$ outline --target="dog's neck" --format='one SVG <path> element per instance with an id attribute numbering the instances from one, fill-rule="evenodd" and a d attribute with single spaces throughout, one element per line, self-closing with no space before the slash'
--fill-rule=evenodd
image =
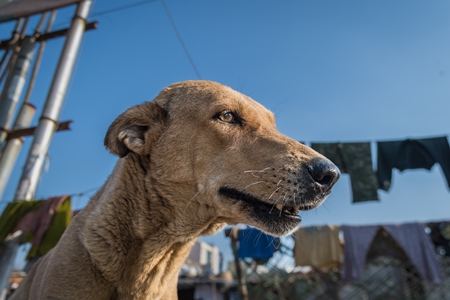
<path id="1" fill-rule="evenodd" d="M 216 223 L 212 220 L 199 221 L 194 203 L 191 208 L 192 212 L 177 207 L 175 202 L 161 196 L 152 183 L 152 178 L 143 174 L 135 174 L 148 172 L 143 166 L 138 157 L 130 155 L 119 160 L 111 176 L 99 192 L 91 200 L 85 210 L 81 236 L 81 241 L 87 249 L 94 264 L 108 281 L 117 287 L 117 294 L 132 296 L 137 299 L 157 299 L 166 291 L 167 285 L 175 283 L 175 291 L 178 273 L 192 246 L 200 235 L 213 233 L 223 227 L 223 224 Z"/>

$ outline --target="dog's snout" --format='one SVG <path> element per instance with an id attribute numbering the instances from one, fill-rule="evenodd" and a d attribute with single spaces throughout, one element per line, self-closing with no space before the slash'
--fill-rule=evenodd
<path id="1" fill-rule="evenodd" d="M 340 176 L 340 172 L 336 165 L 327 159 L 323 158 L 319 158 L 312 161 L 307 168 L 308 168 L 309 173 L 313 180 L 320 185 L 321 188 L 325 191 L 329 191 L 339 178 Z"/>

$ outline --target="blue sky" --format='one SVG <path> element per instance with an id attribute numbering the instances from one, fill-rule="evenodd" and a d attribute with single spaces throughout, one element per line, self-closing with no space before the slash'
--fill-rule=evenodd
<path id="1" fill-rule="evenodd" d="M 337 1 L 331 0 L 307 1 L 165 0 L 174 20 L 202 78 L 226 84 L 254 98 L 276 113 L 278 130 L 292 138 L 307 142 L 346 142 L 371 141 L 375 151 L 375 141 L 438 136 L 450 134 L 450 17 L 450 2 L 441 0 L 431 1 Z M 90 18 L 100 22 L 98 29 L 86 33 L 62 115 L 60 120 L 74 120 L 72 130 L 56 134 L 50 149 L 49 169 L 43 174 L 37 193 L 38 198 L 89 191 L 86 196 L 73 197 L 74 208 L 82 208 L 96 189 L 104 183 L 117 159 L 104 149 L 102 141 L 109 124 L 128 107 L 152 99 L 164 87 L 174 82 L 197 78 L 160 2 L 155 1 L 141 6 Z M 302 213 L 303 225 L 396 223 L 448 219 L 450 211 L 450 192 L 439 166 L 435 165 L 431 171 L 421 170 L 394 171 L 392 188 L 389 192 L 379 191 L 380 201 L 351 204 L 349 175 L 343 175 L 324 205 L 313 211 Z M 59 39 L 48 42 L 41 70 L 31 102 L 42 108 L 63 40 Z M 1 202 L 12 200 L 28 148 L 24 149 Z M 93 14 L 134 2 L 97 0 L 92 10 Z M 65 9 L 54 23 L 59 29 L 70 22 L 72 9 Z M 9 38 L 12 24 L 0 24 L 1 39 Z M 218 245 L 225 245 L 223 233 L 207 239 Z"/>

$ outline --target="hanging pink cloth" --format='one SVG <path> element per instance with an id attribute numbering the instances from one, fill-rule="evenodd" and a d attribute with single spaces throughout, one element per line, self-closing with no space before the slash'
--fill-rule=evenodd
<path id="1" fill-rule="evenodd" d="M 25 233 L 27 232 L 31 232 L 34 234 L 32 244 L 34 246 L 40 245 L 41 242 L 51 223 L 55 213 L 60 205 L 70 196 L 67 195 L 50 198 L 44 202 L 42 206 L 38 210 L 30 212 L 24 215 L 18 223 L 13 231 L 21 230 Z"/>

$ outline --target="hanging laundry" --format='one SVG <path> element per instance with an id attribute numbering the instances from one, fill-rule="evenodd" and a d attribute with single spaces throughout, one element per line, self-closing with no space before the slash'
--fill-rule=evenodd
<path id="1" fill-rule="evenodd" d="M 255 228 L 249 228 L 245 229 L 239 229 L 238 236 L 239 245 L 238 252 L 238 258 L 247 258 L 260 259 L 264 260 L 272 257 L 275 250 L 275 237 L 269 235 Z"/>
<path id="2" fill-rule="evenodd" d="M 13 232 L 18 230 L 22 230 L 24 232 L 33 232 L 33 237 L 31 241 L 32 245 L 38 245 L 40 244 L 52 221 L 56 211 L 64 200 L 68 198 L 66 195 L 61 197 L 56 197 L 50 198 L 44 202 L 42 206 L 36 211 L 30 212 L 23 216 L 13 230 Z"/>
<path id="3" fill-rule="evenodd" d="M 431 230 L 429 235 L 435 247 L 436 251 L 439 255 L 450 257 L 450 220 L 445 222 L 437 222 L 427 223 L 426 226 Z"/>
<path id="4" fill-rule="evenodd" d="M 354 281 L 361 278 L 364 266 L 365 266 L 367 253 L 370 246 L 379 228 L 378 224 L 373 226 L 342 226 L 344 241 L 344 261 L 342 274 L 344 281 Z"/>
<path id="5" fill-rule="evenodd" d="M 30 242 L 32 245 L 27 257 L 28 260 L 38 256 L 42 256 L 52 249 L 57 243 L 70 222 L 72 216 L 70 197 L 66 196 L 50 198 L 46 201 L 22 201 L 9 203 L 7 207 L 0 218 L 0 237 L 2 242 L 10 232 L 14 232 L 20 230 L 24 232 L 22 243 Z"/>
<path id="6" fill-rule="evenodd" d="M 378 142 L 377 176 L 381 189 L 388 191 L 391 185 L 392 173 L 392 169 L 395 168 L 401 171 L 408 169 L 417 169 L 422 168 L 430 170 L 435 163 L 439 163 L 446 178 L 448 186 L 450 187 L 450 149 L 447 137 L 442 137 L 421 139 L 409 139 L 400 141 Z"/>
<path id="7" fill-rule="evenodd" d="M 294 246 L 294 255 L 296 266 L 310 266 L 322 268 L 328 268 L 341 265 L 343 261 L 343 253 L 339 235 L 341 228 L 340 226 L 332 226 L 329 225 L 325 226 L 321 226 L 303 227 L 297 230 L 294 234 L 295 243 Z"/>
<path id="8" fill-rule="evenodd" d="M 377 189 L 378 189 L 378 182 L 375 174 L 373 170 L 370 142 L 362 142 L 360 143 L 312 143 L 310 147 L 325 156 L 333 162 L 339 168 L 341 172 L 349 174 L 351 182 L 353 198 L 353 203 L 358 202 L 379 200 Z"/>
<path id="9" fill-rule="evenodd" d="M 22 201 L 10 202 L 6 207 L 2 213 L 0 217 L 0 243 L 1 245 L 9 233 L 13 231 L 14 228 L 21 219 L 25 215 L 29 212 L 37 211 L 44 203 L 44 201 L 33 200 L 31 201 Z"/>
<path id="10" fill-rule="evenodd" d="M 382 226 L 404 251 L 423 279 L 429 282 L 437 284 L 441 282 L 441 276 L 439 264 L 430 237 L 425 233 L 423 225 L 418 223 L 408 223 L 410 224 L 392 225 L 382 225 Z M 357 280 L 361 277 L 366 260 L 367 253 L 377 232 L 381 228 L 380 224 L 375 226 L 342 226 L 344 237 L 344 257 L 343 276 L 344 280 L 351 281 Z"/>
<path id="11" fill-rule="evenodd" d="M 417 223 L 407 223 L 409 224 L 391 225 L 383 225 L 387 232 L 397 241 L 421 275 L 423 279 L 429 282 L 437 284 L 441 282 L 441 274 L 438 260 L 437 259 L 431 239 L 425 232 L 424 225 Z"/>
<path id="12" fill-rule="evenodd" d="M 54 203 L 60 203 L 56 208 L 54 215 L 52 219 L 50 224 L 44 234 L 40 243 L 38 244 L 35 243 L 33 237 L 32 246 L 27 256 L 27 261 L 37 256 L 43 256 L 53 248 L 54 248 L 59 241 L 65 230 L 68 226 L 71 221 L 72 217 L 72 212 L 71 201 L 70 197 L 65 196 L 61 197 L 52 198 Z"/>

